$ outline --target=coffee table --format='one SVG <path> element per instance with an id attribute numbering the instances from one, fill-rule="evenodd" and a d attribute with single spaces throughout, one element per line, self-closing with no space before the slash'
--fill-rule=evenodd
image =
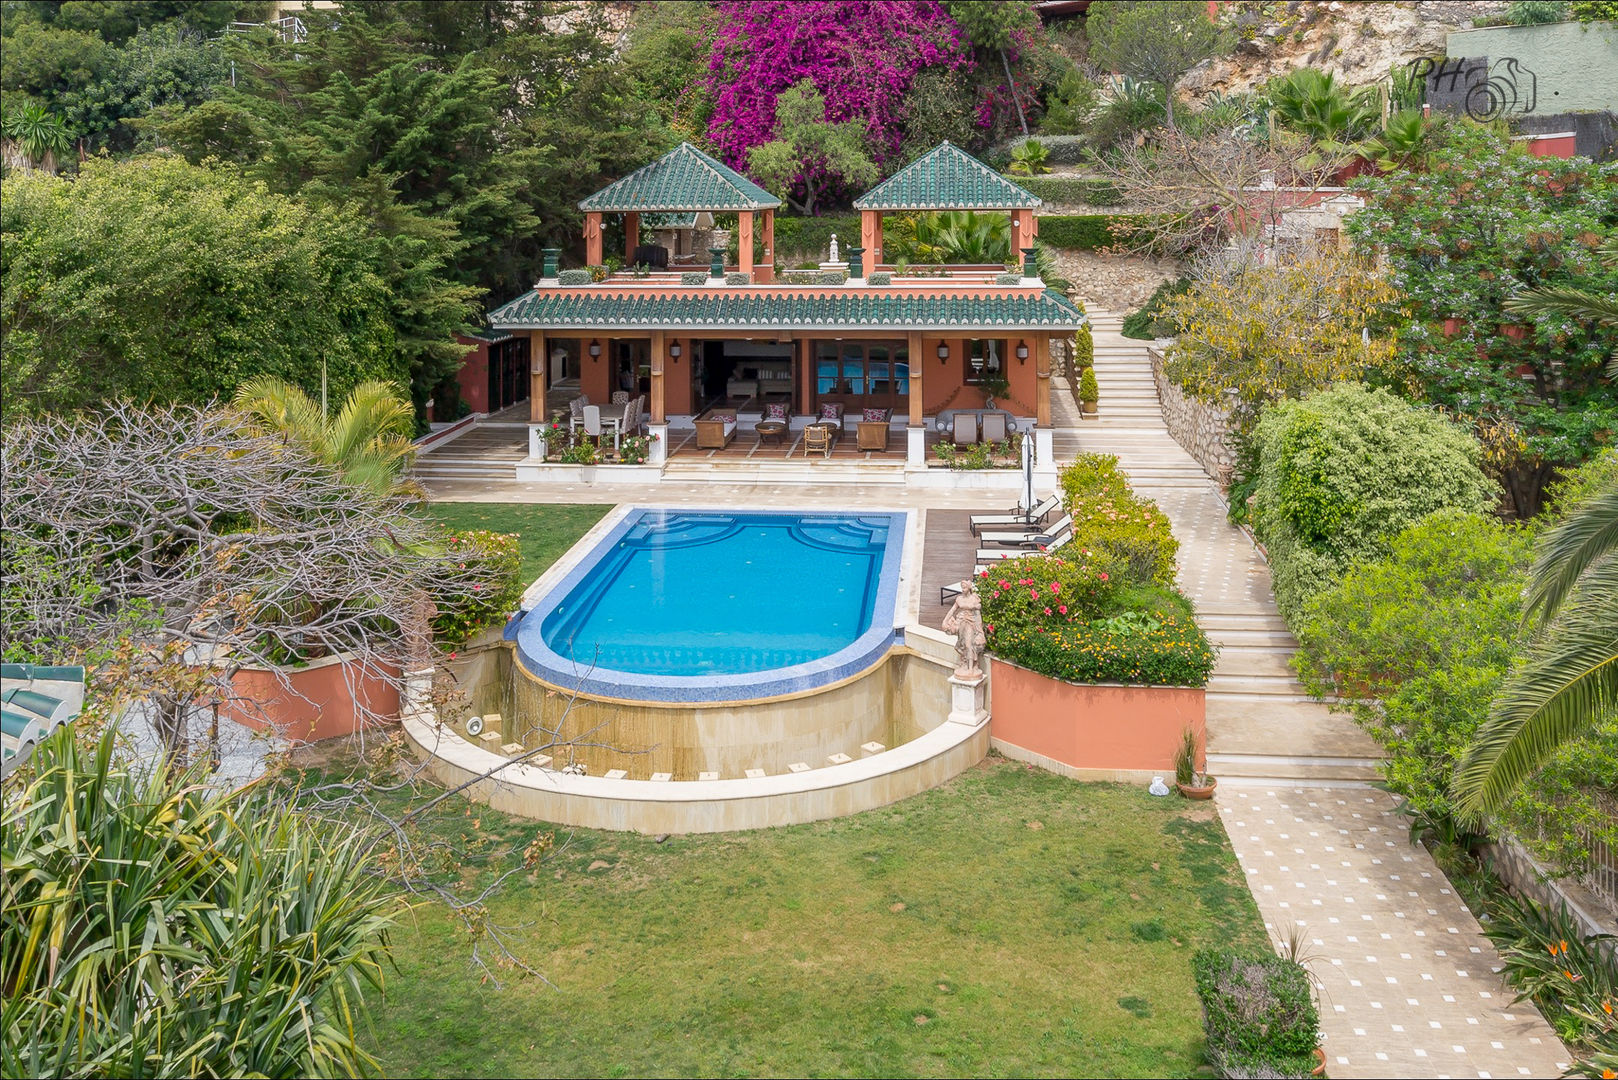
<path id="1" fill-rule="evenodd" d="M 789 428 L 786 422 L 772 420 L 759 421 L 755 426 L 755 431 L 758 437 L 759 446 L 763 446 L 768 440 L 779 446 L 784 440 Z"/>

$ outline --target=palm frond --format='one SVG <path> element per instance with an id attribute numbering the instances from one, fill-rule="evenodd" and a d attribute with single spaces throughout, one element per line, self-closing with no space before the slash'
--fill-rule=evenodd
<path id="1" fill-rule="evenodd" d="M 1582 575 L 1599 561 L 1618 552 L 1618 477 L 1608 490 L 1600 491 L 1545 535 L 1541 541 L 1531 577 L 1525 613 L 1546 622 L 1554 618 Z"/>
<path id="2" fill-rule="evenodd" d="M 300 388 L 279 377 L 263 375 L 249 380 L 238 387 L 234 400 L 236 407 L 253 416 L 269 429 L 318 452 L 324 445 L 325 423 L 317 403 Z"/>
<path id="3" fill-rule="evenodd" d="M 1618 704 L 1618 560 L 1608 560 L 1588 572 L 1572 605 L 1529 650 L 1521 666 L 1510 675 L 1497 694 L 1488 720 L 1478 729 L 1457 769 L 1454 789 L 1460 814 L 1473 822 L 1504 804 L 1514 790 L 1567 742 L 1588 731 Z"/>
<path id="4" fill-rule="evenodd" d="M 393 384 L 380 381 L 368 381 L 357 386 L 351 391 L 338 414 L 333 419 L 328 436 L 327 450 L 333 460 L 339 464 L 347 462 L 363 451 L 370 451 L 374 444 L 404 443 L 408 447 L 408 436 L 413 424 L 413 412 L 408 402 Z"/>
<path id="5" fill-rule="evenodd" d="M 1560 315 L 1610 326 L 1618 326 L 1618 300 L 1577 289 L 1562 287 L 1545 287 L 1531 290 L 1505 301 L 1504 308 L 1510 313 L 1536 318 L 1552 315 Z"/>

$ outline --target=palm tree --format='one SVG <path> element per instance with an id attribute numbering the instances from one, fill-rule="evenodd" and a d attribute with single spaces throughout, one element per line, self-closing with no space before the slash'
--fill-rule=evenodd
<path id="1" fill-rule="evenodd" d="M 1567 742 L 1585 733 L 1618 706 L 1618 468 L 1613 468 L 1590 497 L 1542 539 L 1531 577 L 1525 617 L 1539 621 L 1539 632 L 1521 663 L 1496 694 L 1489 718 L 1476 733 L 1458 768 L 1455 789 L 1462 814 L 1474 820 L 1504 804 L 1514 789 Z"/>
<path id="2" fill-rule="evenodd" d="M 1552 315 L 1563 315 L 1576 319 L 1591 321 L 1605 327 L 1618 327 L 1618 300 L 1571 288 L 1542 287 L 1528 291 L 1505 302 L 1504 307 L 1510 313 L 1536 318 Z M 1609 266 L 1618 265 L 1618 238 L 1606 240 L 1600 251 L 1601 259 Z M 1618 378 L 1618 346 L 1615 346 L 1607 368 L 1608 378 Z"/>
<path id="3" fill-rule="evenodd" d="M 258 376 L 239 387 L 234 399 L 236 406 L 259 420 L 263 425 L 308 449 L 320 459 L 339 468 L 347 481 L 382 494 L 424 495 L 418 484 L 403 478 L 415 453 L 410 436 L 415 426 L 412 406 L 395 385 L 377 380 L 361 383 L 352 390 L 334 418 L 324 415 L 321 407 L 300 388 L 275 376 Z"/>
<path id="4" fill-rule="evenodd" d="M 50 174 L 56 171 L 58 156 L 67 152 L 73 142 L 73 134 L 61 118 L 49 112 L 43 104 L 31 103 L 20 107 L 7 114 L 0 123 L 0 132 L 9 143 L 15 159 L 19 160 L 25 170 L 37 165 Z"/>
<path id="5" fill-rule="evenodd" d="M 1369 90 L 1352 91 L 1337 82 L 1333 74 L 1312 68 L 1301 68 L 1271 82 L 1268 88 L 1272 114 L 1287 127 L 1307 137 L 1316 148 L 1328 154 L 1359 154 L 1363 148 L 1358 141 L 1374 131 L 1380 119 L 1380 108 L 1374 92 Z"/>

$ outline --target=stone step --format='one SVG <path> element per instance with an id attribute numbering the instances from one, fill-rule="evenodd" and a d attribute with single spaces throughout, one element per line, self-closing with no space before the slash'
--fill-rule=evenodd
<path id="1" fill-rule="evenodd" d="M 1292 682 L 1296 677 L 1289 661 L 1294 650 L 1264 645 L 1243 645 L 1220 641 L 1221 650 L 1214 672 L 1214 678 L 1247 678 L 1261 676 L 1283 678 Z"/>
<path id="2" fill-rule="evenodd" d="M 1198 607 L 1196 621 L 1206 629 L 1263 630 L 1284 633 L 1289 633 L 1284 620 L 1274 610 L 1250 609 L 1225 609 L 1217 607 Z"/>
<path id="3" fill-rule="evenodd" d="M 1377 762 L 1373 759 L 1351 758 L 1316 758 L 1275 755 L 1224 754 L 1211 751 L 1207 755 L 1207 769 L 1223 785 L 1241 786 L 1274 783 L 1291 784 L 1302 781 L 1318 786 L 1363 786 L 1373 784 L 1382 778 Z"/>

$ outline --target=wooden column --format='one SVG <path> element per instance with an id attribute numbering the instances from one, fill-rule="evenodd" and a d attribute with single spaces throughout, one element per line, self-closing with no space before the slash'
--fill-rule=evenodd
<path id="1" fill-rule="evenodd" d="M 543 331 L 535 330 L 528 333 L 530 360 L 530 423 L 543 423 L 546 419 L 547 365 L 548 361 L 546 336 Z"/>
<path id="2" fill-rule="evenodd" d="M 763 211 L 762 242 L 763 265 L 758 268 L 755 278 L 758 283 L 773 283 L 775 255 L 774 250 L 774 209 Z"/>
<path id="3" fill-rule="evenodd" d="M 601 212 L 590 212 L 585 215 L 584 235 L 586 248 L 586 264 L 592 266 L 601 265 L 603 258 L 602 217 Z"/>
<path id="4" fill-rule="evenodd" d="M 650 388 L 650 423 L 655 424 L 662 424 L 666 422 L 666 395 L 665 372 L 667 364 L 667 334 L 662 331 L 653 331 L 651 335 L 650 350 L 651 383 Z"/>
<path id="5" fill-rule="evenodd" d="M 1042 334 L 1036 336 L 1033 340 L 1036 363 L 1036 382 L 1035 386 L 1036 422 L 1038 427 L 1047 428 L 1051 426 L 1051 407 L 1050 390 L 1051 384 L 1050 361 L 1050 336 Z"/>
<path id="6" fill-rule="evenodd" d="M 625 238 L 625 247 L 624 260 L 626 267 L 634 264 L 634 250 L 639 245 L 640 233 L 640 216 L 638 212 L 627 212 L 624 216 Z"/>
<path id="7" fill-rule="evenodd" d="M 755 213 L 751 211 L 743 211 L 738 214 L 738 247 L 739 271 L 748 275 L 751 280 L 754 267 L 753 247 L 754 243 L 754 225 Z"/>
<path id="8" fill-rule="evenodd" d="M 908 335 L 907 347 L 909 362 L 909 425 L 918 426 L 924 424 L 924 390 L 923 373 L 926 361 L 921 331 L 910 331 Z"/>

